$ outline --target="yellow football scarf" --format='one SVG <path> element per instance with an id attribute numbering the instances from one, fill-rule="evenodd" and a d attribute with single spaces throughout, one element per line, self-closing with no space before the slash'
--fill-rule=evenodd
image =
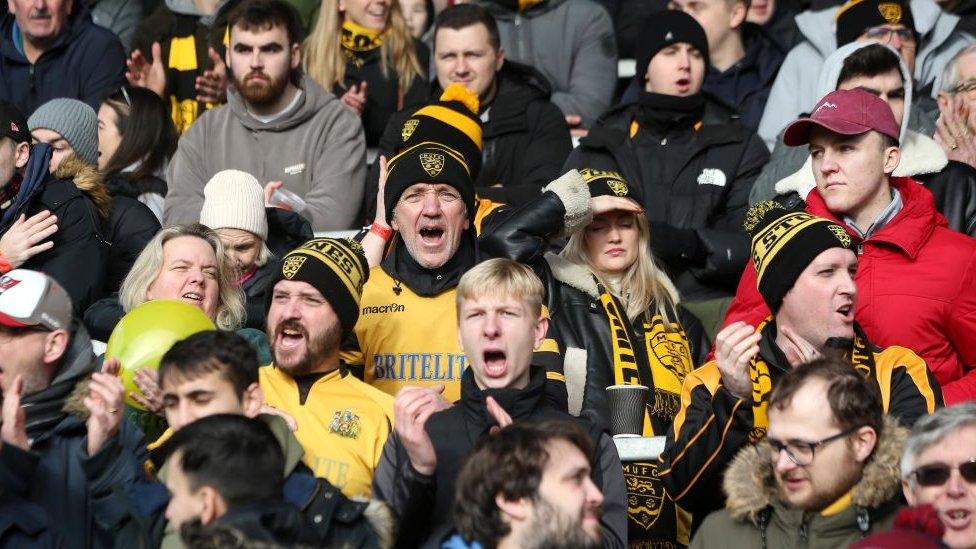
<path id="1" fill-rule="evenodd" d="M 663 318 L 658 313 L 647 319 L 645 314 L 636 321 L 642 322 L 644 335 L 644 347 L 638 348 L 631 343 L 638 339 L 615 297 L 599 285 L 600 300 L 603 305 L 610 324 L 615 384 L 639 384 L 647 386 L 652 392 L 644 417 L 643 436 L 652 436 L 665 433 L 655 433 L 651 419 L 652 414 L 669 424 L 679 409 L 679 397 L 684 377 L 694 369 L 687 338 L 683 330 L 674 323 L 667 329 Z"/>
<path id="2" fill-rule="evenodd" d="M 359 53 L 372 51 L 380 47 L 383 41 L 383 31 L 378 31 L 361 26 L 354 23 L 347 19 L 343 23 L 340 32 L 340 41 L 343 48 L 350 52 L 355 52 Z"/>
<path id="3" fill-rule="evenodd" d="M 750 435 L 750 441 L 755 442 L 764 437 L 768 424 L 768 402 L 772 387 L 772 381 L 769 366 L 758 352 L 750 361 L 749 371 L 753 389 L 753 431 Z M 853 344 L 849 356 L 844 357 L 863 377 L 868 378 L 874 375 L 875 367 L 873 355 L 868 346 L 868 342 L 859 328 L 855 325 Z M 770 316 L 757 327 L 759 332 L 763 331 L 772 318 Z"/>

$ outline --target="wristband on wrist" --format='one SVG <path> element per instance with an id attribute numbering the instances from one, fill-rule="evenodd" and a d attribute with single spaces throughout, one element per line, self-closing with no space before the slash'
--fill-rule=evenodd
<path id="1" fill-rule="evenodd" d="M 369 232 L 374 234 L 380 237 L 385 241 L 389 241 L 392 237 L 394 232 L 391 227 L 385 227 L 374 222 L 369 228 Z"/>
<path id="2" fill-rule="evenodd" d="M 9 261 L 3 253 L 4 252 L 0 251 L 0 274 L 4 274 L 12 270 L 12 266 Z"/>

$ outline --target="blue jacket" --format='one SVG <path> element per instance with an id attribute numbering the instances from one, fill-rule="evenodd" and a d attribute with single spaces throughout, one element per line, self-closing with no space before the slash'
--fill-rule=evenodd
<path id="1" fill-rule="evenodd" d="M 81 2 L 75 2 L 73 12 L 69 17 L 63 32 L 32 65 L 20 50 L 19 29 L 15 29 L 15 17 L 7 13 L 0 25 L 0 98 L 15 104 L 27 117 L 43 103 L 60 96 L 82 100 L 97 110 L 103 96 L 124 84 L 125 54 L 119 39 L 110 31 L 94 24 L 88 11 Z"/>
<path id="2" fill-rule="evenodd" d="M 26 501 L 19 497 L 0 489 L 0 547 L 7 549 L 52 549 L 67 546 L 52 532 L 50 517 L 39 507 Z"/>
<path id="3" fill-rule="evenodd" d="M 0 446 L 0 489 L 35 505 L 57 520 L 51 522 L 52 530 L 65 540 L 73 540 L 72 547 L 106 547 L 111 545 L 111 539 L 98 533 L 105 532 L 96 526 L 95 506 L 98 500 L 109 495 L 113 486 L 132 482 L 139 470 L 139 465 L 147 456 L 141 432 L 132 424 L 124 422 L 118 435 L 107 441 L 101 450 L 93 456 L 87 456 L 87 429 L 84 420 L 71 414 L 53 428 L 33 439 L 30 451 L 25 451 L 8 444 Z"/>

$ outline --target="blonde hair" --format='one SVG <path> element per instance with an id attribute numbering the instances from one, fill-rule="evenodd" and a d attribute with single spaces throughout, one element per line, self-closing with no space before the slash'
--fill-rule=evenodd
<path id="1" fill-rule="evenodd" d="M 224 253 L 224 249 L 216 232 L 198 223 L 184 225 L 173 225 L 162 229 L 154 236 L 139 255 L 122 283 L 119 294 L 119 300 L 123 310 L 127 312 L 147 301 L 147 293 L 150 286 L 157 278 L 163 266 L 164 246 L 170 240 L 183 236 L 192 236 L 206 241 L 214 251 L 217 259 L 218 302 L 214 321 L 218 328 L 228 330 L 236 329 L 243 324 L 245 313 L 244 297 L 235 284 L 233 278 L 234 270 Z"/>
<path id="2" fill-rule="evenodd" d="M 530 311 L 537 316 L 541 316 L 544 293 L 544 287 L 538 276 L 527 266 L 509 259 L 495 258 L 478 264 L 466 272 L 461 278 L 456 290 L 456 307 L 459 316 L 461 301 L 489 296 L 512 297 L 526 303 Z"/>
<path id="3" fill-rule="evenodd" d="M 648 221 L 644 215 L 631 214 L 635 218 L 638 231 L 638 252 L 636 261 L 627 269 L 620 281 L 620 293 L 629 297 L 626 301 L 626 314 L 632 322 L 643 313 L 650 310 L 662 317 L 666 327 L 671 325 L 670 319 L 677 319 L 676 307 L 679 301 L 678 291 L 670 279 L 656 264 L 650 252 L 650 233 Z M 613 286 L 597 270 L 590 259 L 585 238 L 585 228 L 572 233 L 567 244 L 560 254 L 564 258 L 573 263 L 584 266 L 608 290 Z"/>
<path id="4" fill-rule="evenodd" d="M 346 63 L 347 59 L 342 50 L 340 36 L 343 17 L 338 8 L 338 0 L 324 0 L 315 26 L 304 42 L 303 65 L 305 72 L 327 90 L 332 91 L 337 86 L 344 86 Z M 389 78 L 389 64 L 391 60 L 397 76 L 400 95 L 405 94 L 413 83 L 414 78 L 420 78 L 425 74 L 418 61 L 413 41 L 397 0 L 391 0 L 389 18 L 384 32 L 384 39 L 380 48 L 380 65 L 383 76 Z"/>

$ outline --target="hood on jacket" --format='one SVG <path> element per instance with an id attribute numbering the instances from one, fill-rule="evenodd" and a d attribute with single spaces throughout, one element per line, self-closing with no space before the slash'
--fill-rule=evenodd
<path id="1" fill-rule="evenodd" d="M 880 44 L 888 49 L 899 58 L 899 66 L 903 81 L 905 93 L 903 118 L 901 122 L 899 140 L 904 141 L 906 132 L 908 128 L 909 114 L 911 110 L 913 94 L 913 77 L 897 52 L 888 45 L 875 41 L 858 43 L 854 42 L 837 49 L 826 58 L 821 69 L 816 91 L 817 101 L 832 91 L 837 90 L 839 77 L 845 60 L 855 52 L 872 45 Z M 815 105 L 810 105 L 808 110 L 812 110 Z"/>
<path id="2" fill-rule="evenodd" d="M 332 103 L 340 101 L 334 95 L 328 92 L 307 75 L 303 73 L 299 87 L 302 91 L 301 96 L 293 109 L 280 117 L 268 123 L 261 122 L 251 116 L 247 111 L 243 98 L 233 85 L 229 86 L 227 93 L 227 105 L 238 120 L 248 129 L 254 131 L 262 131 L 279 132 L 289 130 L 300 125 L 328 106 Z"/>
<path id="3" fill-rule="evenodd" d="M 742 449 L 733 460 L 726 471 L 723 482 L 723 488 L 727 496 L 726 506 L 733 519 L 741 521 L 747 520 L 758 526 L 760 513 L 778 499 L 768 442 L 764 440 L 753 446 L 748 446 Z M 887 414 L 884 418 L 883 430 L 873 454 L 864 466 L 861 478 L 852 489 L 852 505 L 866 509 L 876 509 L 894 498 L 901 492 L 901 478 L 899 465 L 903 444 L 909 432 Z"/>
<path id="4" fill-rule="evenodd" d="M 235 2 L 235 0 L 218 0 L 213 14 L 208 15 L 201 12 L 196 6 L 194 0 L 165 0 L 165 5 L 173 12 L 179 14 L 200 17 L 203 24 L 209 27 L 216 18 L 217 14 L 229 4 Z"/>
<path id="5" fill-rule="evenodd" d="M 91 165 L 72 155 L 64 160 L 53 173 L 54 178 L 73 181 L 76 188 L 88 197 L 94 204 L 102 221 L 108 220 L 111 214 L 112 202 L 111 197 L 100 173 L 95 166 Z"/>
<path id="6" fill-rule="evenodd" d="M 823 10 L 802 12 L 794 18 L 801 36 L 824 58 L 836 49 L 836 26 L 834 18 L 838 7 L 832 7 Z"/>
<path id="7" fill-rule="evenodd" d="M 535 4 L 523 10 L 516 11 L 511 8 L 513 4 L 518 5 L 517 0 L 477 0 L 475 3 L 479 4 L 486 8 L 497 20 L 509 21 L 515 18 L 516 15 L 523 15 L 527 17 L 534 17 L 552 10 L 568 0 L 542 0 Z"/>

